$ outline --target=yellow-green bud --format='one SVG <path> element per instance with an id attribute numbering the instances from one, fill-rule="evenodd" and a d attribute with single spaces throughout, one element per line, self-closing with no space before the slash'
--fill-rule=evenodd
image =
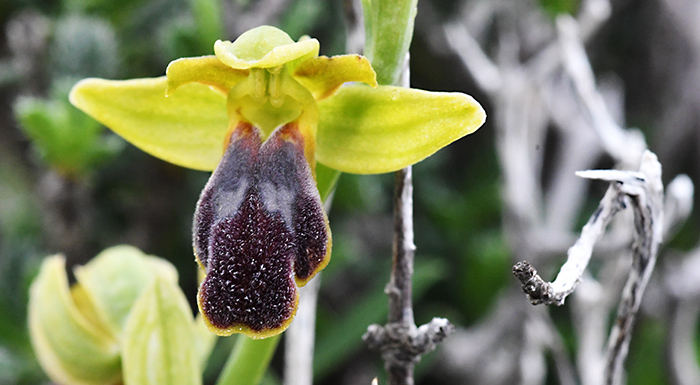
<path id="1" fill-rule="evenodd" d="M 65 267 L 65 258 L 60 255 L 47 257 L 30 289 L 29 314 L 29 327 L 32 343 L 39 362 L 51 379 L 60 384 L 101 385 L 126 383 L 130 385 L 163 384 L 200 384 L 203 362 L 214 342 L 209 333 L 203 333 L 204 327 L 201 320 L 194 320 L 186 300 L 177 283 L 177 271 L 168 261 L 149 256 L 130 246 L 117 246 L 104 251 L 84 266 L 75 268 L 76 283 L 69 288 Z"/>

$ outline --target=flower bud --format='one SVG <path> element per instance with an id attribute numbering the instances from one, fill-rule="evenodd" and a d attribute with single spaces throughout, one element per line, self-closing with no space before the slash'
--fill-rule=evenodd
<path id="1" fill-rule="evenodd" d="M 30 288 L 29 317 L 29 328 L 34 350 L 41 365 L 48 375 L 55 381 L 62 384 L 115 384 L 121 381 L 121 361 L 119 353 L 119 343 L 104 325 L 99 322 L 94 309 L 80 286 L 69 289 L 65 268 L 65 257 L 57 255 L 48 258 L 43 262 L 39 275 Z"/>
<path id="2" fill-rule="evenodd" d="M 211 333 L 205 333 L 201 320 L 194 320 L 186 300 L 177 283 L 177 271 L 168 261 L 146 255 L 131 246 L 117 246 L 104 251 L 84 266 L 75 268 L 76 283 L 70 288 L 65 269 L 65 258 L 59 254 L 46 259 L 30 289 L 29 312 L 29 329 L 34 350 L 41 365 L 52 380 L 60 384 L 103 385 L 127 383 L 131 385 L 148 384 L 200 384 L 203 362 L 213 344 Z"/>

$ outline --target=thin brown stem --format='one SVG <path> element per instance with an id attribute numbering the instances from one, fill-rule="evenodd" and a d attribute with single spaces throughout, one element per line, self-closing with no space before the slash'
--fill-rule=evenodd
<path id="1" fill-rule="evenodd" d="M 455 327 L 444 318 L 434 318 L 428 323 L 416 328 L 413 314 L 412 297 L 412 280 L 414 269 L 415 246 L 414 241 L 412 167 L 409 166 L 395 173 L 395 186 L 393 198 L 394 216 L 393 260 L 390 280 L 385 289 L 388 298 L 389 314 L 386 326 L 370 325 L 363 338 L 369 348 L 381 352 L 388 375 L 388 385 L 414 385 L 414 365 L 420 361 L 421 356 L 435 349 Z M 410 88 L 409 58 L 407 54 L 400 82 L 401 86 Z"/>
<path id="2" fill-rule="evenodd" d="M 416 327 L 413 315 L 412 298 L 412 282 L 415 247 L 413 240 L 412 179 L 412 167 L 408 167 L 396 173 L 396 182 L 394 194 L 394 246 L 393 261 L 390 281 L 385 290 L 388 296 L 389 308 L 388 322 L 385 326 L 370 325 L 363 338 L 369 347 L 380 352 L 385 363 L 389 385 L 414 385 L 414 365 L 419 362 L 422 355 L 433 350 L 454 328 L 446 319 L 435 318 L 427 324 Z"/>
<path id="3" fill-rule="evenodd" d="M 394 212 L 393 265 L 392 263 L 391 279 L 385 290 L 389 298 L 389 322 L 415 327 L 412 304 L 412 280 L 415 251 L 413 226 L 412 167 L 409 166 L 395 173 L 395 188 L 393 200 Z"/>
<path id="4" fill-rule="evenodd" d="M 395 173 L 395 186 L 393 202 L 394 206 L 394 224 L 393 261 L 390 281 L 385 290 L 389 300 L 389 324 L 395 324 L 402 332 L 408 332 L 416 328 L 414 320 L 412 302 L 412 280 L 415 251 L 413 226 L 412 167 L 409 166 Z M 390 385 L 414 384 L 413 372 L 414 366 L 414 359 L 403 360 L 389 359 L 385 364 Z"/>

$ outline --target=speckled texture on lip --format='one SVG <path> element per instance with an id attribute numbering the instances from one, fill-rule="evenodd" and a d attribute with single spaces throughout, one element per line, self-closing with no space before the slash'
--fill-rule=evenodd
<path id="1" fill-rule="evenodd" d="M 311 171 L 304 155 L 304 140 L 295 123 L 288 124 L 275 131 L 263 145 L 258 132 L 250 123 L 240 123 L 233 132 L 225 155 L 201 194 L 194 220 L 194 247 L 197 258 L 208 274 L 201 285 L 198 298 L 200 309 L 209 325 L 215 332 L 224 335 L 239 331 L 254 337 L 272 336 L 286 329 L 295 313 L 298 301 L 297 285 L 303 285 L 329 261 L 330 233 Z"/>

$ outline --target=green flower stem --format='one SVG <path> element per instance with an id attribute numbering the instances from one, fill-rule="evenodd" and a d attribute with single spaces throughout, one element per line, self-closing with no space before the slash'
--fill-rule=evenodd
<path id="1" fill-rule="evenodd" d="M 220 375 L 216 385 L 257 385 L 263 377 L 268 367 L 280 339 L 280 335 L 264 339 L 254 340 L 244 335 L 239 335 L 232 351 Z"/>
<path id="2" fill-rule="evenodd" d="M 413 32 L 418 0 L 362 0 L 365 22 L 365 29 L 366 37 L 364 54 L 370 61 L 377 75 L 377 82 L 382 85 L 398 85 L 405 58 L 411 43 Z"/>

